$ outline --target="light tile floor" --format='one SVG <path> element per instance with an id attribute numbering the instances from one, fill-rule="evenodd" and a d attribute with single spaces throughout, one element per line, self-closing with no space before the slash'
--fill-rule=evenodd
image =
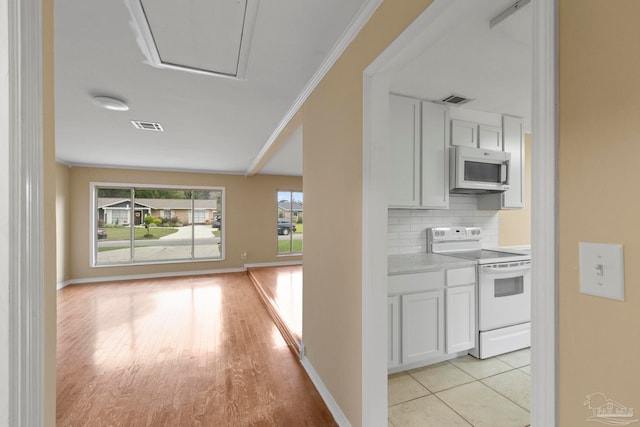
<path id="1" fill-rule="evenodd" d="M 481 427 L 524 427 L 530 425 L 530 349 L 525 349 L 488 359 L 481 360 L 466 356 L 437 364 L 391 375 L 388 380 L 389 427 L 446 427 L 450 426 Z"/>

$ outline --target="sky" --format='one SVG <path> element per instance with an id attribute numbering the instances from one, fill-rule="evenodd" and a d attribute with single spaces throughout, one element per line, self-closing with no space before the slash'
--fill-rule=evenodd
<path id="1" fill-rule="evenodd" d="M 289 191 L 278 191 L 277 194 L 277 199 L 278 201 L 285 200 L 289 200 L 291 192 Z M 301 192 L 293 192 L 293 200 L 298 202 L 303 203 L 303 193 Z"/>

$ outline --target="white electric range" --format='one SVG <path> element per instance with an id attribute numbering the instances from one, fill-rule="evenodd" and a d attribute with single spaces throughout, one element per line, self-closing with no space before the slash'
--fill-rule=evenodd
<path id="1" fill-rule="evenodd" d="M 531 294 L 531 261 L 529 253 L 482 249 L 482 231 L 480 227 L 437 227 L 427 229 L 427 252 L 443 254 L 477 261 L 477 320 L 478 330 L 476 346 L 469 354 L 482 359 L 509 352 L 530 346 Z"/>

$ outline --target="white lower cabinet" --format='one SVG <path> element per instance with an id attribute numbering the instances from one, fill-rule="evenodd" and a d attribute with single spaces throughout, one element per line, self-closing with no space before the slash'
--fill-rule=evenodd
<path id="1" fill-rule="evenodd" d="M 444 290 L 439 290 L 404 295 L 401 296 L 402 308 L 402 337 L 401 342 L 402 354 L 401 359 L 403 365 L 427 360 L 444 354 Z"/>
<path id="2" fill-rule="evenodd" d="M 388 296 L 388 368 L 396 371 L 425 365 L 447 359 L 449 354 L 453 355 L 475 347 L 476 327 L 476 306 L 475 267 L 452 269 L 393 276 L 389 276 L 390 292 L 396 294 Z M 422 288 L 417 287 L 422 282 Z"/>
<path id="3" fill-rule="evenodd" d="M 388 311 L 387 315 L 388 329 L 388 367 L 393 368 L 401 364 L 400 353 L 400 337 L 401 331 L 400 327 L 401 323 L 400 310 L 400 296 L 392 296 L 388 298 Z"/>
<path id="4" fill-rule="evenodd" d="M 446 289 L 446 353 L 454 353 L 470 349 L 475 347 L 476 326 L 475 315 L 476 311 L 475 292 L 475 285 L 465 285 Z"/>

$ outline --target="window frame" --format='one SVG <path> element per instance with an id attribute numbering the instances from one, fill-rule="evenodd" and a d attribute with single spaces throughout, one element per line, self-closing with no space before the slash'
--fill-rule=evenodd
<path id="1" fill-rule="evenodd" d="M 119 182 L 95 182 L 91 181 L 89 188 L 90 211 L 89 220 L 89 230 L 90 268 L 96 268 L 130 266 L 157 264 L 192 263 L 197 262 L 211 262 L 224 261 L 226 257 L 226 232 L 225 228 L 226 220 L 226 188 L 223 186 L 204 186 L 192 185 L 158 184 Z M 223 220 L 221 225 L 220 234 L 220 258 L 194 258 L 194 253 L 193 248 L 195 244 L 193 234 L 191 243 L 192 249 L 192 257 L 188 259 L 153 260 L 135 261 L 134 253 L 135 247 L 135 240 L 132 233 L 130 237 L 130 247 L 131 253 L 129 261 L 125 262 L 98 263 L 98 242 L 97 233 L 98 227 L 97 198 L 97 188 L 120 188 L 124 190 L 137 188 L 142 189 L 197 191 L 221 191 L 220 208 L 220 214 Z M 195 210 L 195 204 L 192 204 L 192 210 Z M 135 203 L 135 196 L 130 202 Z M 191 226 L 195 226 L 192 222 Z"/>
<path id="2" fill-rule="evenodd" d="M 294 232 L 292 232 L 286 237 L 289 237 L 289 251 L 285 252 L 280 252 L 279 247 L 280 236 L 276 231 L 276 256 L 299 256 L 303 255 L 304 247 L 304 243 L 302 245 L 302 251 L 293 251 L 293 240 Z M 279 215 L 279 205 L 280 201 L 279 194 L 282 193 L 289 193 L 289 201 L 293 207 L 293 193 L 299 193 L 303 195 L 303 190 L 276 189 L 276 225 L 280 218 Z M 290 213 L 290 224 L 297 224 L 298 215 L 296 215 L 296 222 L 293 222 L 293 215 L 294 214 Z M 305 242 L 304 241 L 303 235 L 301 241 Z M 304 219 L 303 222 L 304 225 Z"/>

